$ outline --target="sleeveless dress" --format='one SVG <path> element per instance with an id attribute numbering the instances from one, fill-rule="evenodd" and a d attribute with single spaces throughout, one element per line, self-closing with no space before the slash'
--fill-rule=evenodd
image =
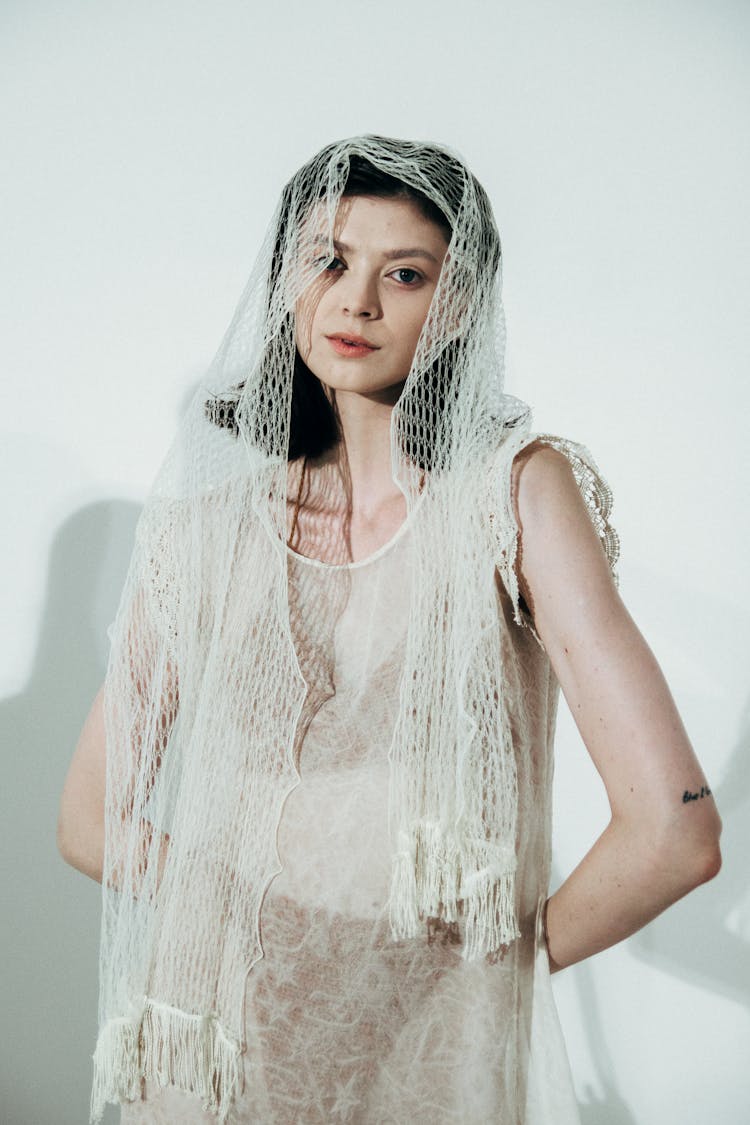
<path id="1" fill-rule="evenodd" d="M 244 1086 L 230 1121 L 276 1125 L 461 1123 L 465 1125 L 578 1125 L 580 1118 L 552 992 L 540 917 L 550 875 L 552 748 L 559 688 L 548 659 L 533 631 L 514 622 L 511 595 L 495 571 L 502 641 L 512 646 L 517 679 L 509 686 L 512 714 L 526 733 L 517 750 L 519 801 L 517 904 L 522 934 L 502 958 L 463 961 L 461 924 L 441 928 L 430 922 L 415 940 L 392 942 L 386 909 L 391 867 L 388 832 L 388 753 L 397 712 L 409 600 L 410 528 L 419 514 L 419 502 L 391 540 L 363 561 L 334 565 L 303 557 L 288 548 L 290 616 L 300 667 L 310 688 L 296 737 L 296 763 L 302 779 L 285 800 L 276 840 L 282 867 L 268 886 L 261 913 L 262 958 L 248 974 L 245 998 Z M 216 1122 L 194 1094 L 144 1081 L 141 1101 L 122 1106 L 122 1125 L 190 1125 Z"/>

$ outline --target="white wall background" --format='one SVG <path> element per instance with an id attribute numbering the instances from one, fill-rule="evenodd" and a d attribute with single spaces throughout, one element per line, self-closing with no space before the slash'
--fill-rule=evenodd
<path id="1" fill-rule="evenodd" d="M 750 837 L 750 687 L 748 683 L 748 341 L 750 6 L 737 0 L 582 0 L 516 3 L 474 0 L 333 0 L 112 2 L 5 0 L 0 6 L 3 555 L 2 608 L 2 997 L 0 1118 L 9 1125 L 79 1125 L 86 1121 L 95 1026 L 99 888 L 63 865 L 53 843 L 57 801 L 76 738 L 106 665 L 106 626 L 114 615 L 140 502 L 172 438 L 181 408 L 219 343 L 285 178 L 327 141 L 366 131 L 444 141 L 461 151 L 491 194 L 503 240 L 509 337 L 508 388 L 534 405 L 537 425 L 587 443 L 615 492 L 615 522 L 622 538 L 621 591 L 662 665 L 719 800 L 725 824 L 723 872 L 628 942 L 558 976 L 554 982 L 585 1125 L 740 1123 L 750 1111 L 750 902 L 746 866 Z M 607 822 L 602 786 L 563 705 L 558 736 L 556 870 L 561 880 Z"/>

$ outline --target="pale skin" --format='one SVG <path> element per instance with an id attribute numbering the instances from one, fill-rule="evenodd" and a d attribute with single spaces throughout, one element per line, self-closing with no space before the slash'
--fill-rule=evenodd
<path id="1" fill-rule="evenodd" d="M 408 201 L 355 197 L 342 201 L 334 231 L 336 257 L 296 305 L 297 347 L 307 366 L 321 381 L 330 400 L 334 395 L 343 432 L 351 486 L 351 541 L 354 557 L 365 557 L 390 537 L 406 516 L 406 501 L 391 476 L 389 429 L 392 409 L 407 378 L 418 339 L 437 285 L 448 245 L 444 232 Z M 360 359 L 337 355 L 326 336 L 341 332 L 359 335 L 379 347 Z M 393 251 L 406 249 L 419 252 L 392 257 Z"/>
<path id="2" fill-rule="evenodd" d="M 611 810 L 609 825 L 547 904 L 548 951 L 552 972 L 620 942 L 719 870 L 721 822 L 711 795 L 684 803 L 685 790 L 698 793 L 709 788 L 657 661 L 621 599 L 567 459 L 552 448 L 535 442 L 516 457 L 513 470 L 514 503 L 519 529 L 519 586 L 588 752 L 603 781 Z M 335 236 L 341 247 L 330 267 L 297 305 L 298 347 L 303 358 L 337 404 L 347 452 L 352 491 L 351 540 L 353 560 L 368 556 L 391 537 L 406 516 L 406 501 L 390 476 L 390 413 L 402 390 L 448 246 L 444 232 L 407 200 L 356 197 L 340 207 Z M 84 724 L 63 789 L 58 826 L 58 847 L 65 860 L 94 879 L 102 880 L 105 746 L 102 686 Z M 360 335 L 379 347 L 362 358 L 339 357 L 326 337 L 337 332 Z M 392 250 L 421 251 L 392 258 Z"/>
<path id="3" fill-rule="evenodd" d="M 717 874 L 721 864 L 719 844 L 721 822 L 712 797 L 683 803 L 684 790 L 699 792 L 709 788 L 659 665 L 619 595 L 603 551 L 566 457 L 556 450 L 540 445 L 523 453 L 514 463 L 515 502 L 521 535 L 520 588 L 587 749 L 604 783 L 612 813 L 608 827 L 547 904 L 548 949 L 552 971 L 586 958 L 629 936 L 689 891 Z"/>

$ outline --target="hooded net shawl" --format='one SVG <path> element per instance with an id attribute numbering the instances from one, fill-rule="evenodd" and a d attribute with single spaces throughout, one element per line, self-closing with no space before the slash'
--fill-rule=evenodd
<path id="1" fill-rule="evenodd" d="M 511 466 L 518 451 L 538 439 L 567 455 L 614 573 L 619 543 L 609 520 L 612 495 L 585 447 L 552 435 L 534 435 L 527 405 L 502 393 L 504 341 L 500 243 L 487 195 L 457 154 L 447 147 L 366 135 L 329 145 L 286 184 L 232 323 L 146 499 L 114 624 L 105 690 L 107 761 L 99 1020 L 90 1121 L 100 1122 L 106 1102 L 153 1104 L 153 1116 L 122 1113 L 128 1121 L 575 1121 L 575 1103 L 554 1013 L 539 917 L 549 881 L 552 749 L 559 686 L 518 591 Z M 295 302 L 308 287 L 323 284 L 351 159 L 359 157 L 422 192 L 451 223 L 451 240 L 410 371 L 391 416 L 391 473 L 406 501 L 407 521 L 389 544 L 361 564 L 347 561 L 345 535 L 317 533 L 298 513 L 342 509 L 346 488 L 323 457 L 309 493 L 290 439 L 292 415 L 304 401 L 295 344 Z M 290 526 L 302 540 L 290 549 Z"/>

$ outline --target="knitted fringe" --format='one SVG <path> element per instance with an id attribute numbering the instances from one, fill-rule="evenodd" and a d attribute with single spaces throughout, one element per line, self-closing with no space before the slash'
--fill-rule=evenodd
<path id="1" fill-rule="evenodd" d="M 392 936 L 396 940 L 418 936 L 422 919 L 438 917 L 448 923 L 455 923 L 461 914 L 464 922 L 463 960 L 475 960 L 487 954 L 495 954 L 520 936 L 515 912 L 515 855 L 509 857 L 506 850 L 483 841 L 473 842 L 461 848 L 454 833 L 445 831 L 439 824 L 422 821 L 408 834 L 399 832 L 399 846 L 394 858 L 390 897 L 390 920 Z"/>
<path id="2" fill-rule="evenodd" d="M 226 1122 L 240 1085 L 240 1046 L 225 1034 L 215 1017 L 194 1015 L 161 1003 L 147 1000 L 139 1023 L 124 1019 L 109 1020 L 101 1029 L 94 1054 L 94 1077 L 91 1102 L 90 1125 L 99 1125 L 107 1102 L 133 1101 L 140 1097 L 141 1079 L 154 1080 L 161 1085 L 171 1085 L 188 1092 L 195 1092 L 202 1100 L 204 1109 L 212 1111 L 222 1125 Z"/>
<path id="3" fill-rule="evenodd" d="M 90 1122 L 94 1125 L 101 1121 L 106 1103 L 117 1103 L 134 1100 L 138 1095 L 139 1071 L 138 1025 L 126 1019 L 115 1019 L 109 1021 L 101 1028 L 93 1057 L 94 1065 L 94 1076 L 92 1089 Z"/>
<path id="4" fill-rule="evenodd" d="M 478 872 L 478 889 L 464 897 L 465 935 L 462 957 L 466 960 L 473 960 L 489 954 L 495 954 L 521 936 L 516 921 L 514 902 L 515 896 L 515 871 L 510 871 L 502 875 L 499 879 L 489 873 Z"/>

